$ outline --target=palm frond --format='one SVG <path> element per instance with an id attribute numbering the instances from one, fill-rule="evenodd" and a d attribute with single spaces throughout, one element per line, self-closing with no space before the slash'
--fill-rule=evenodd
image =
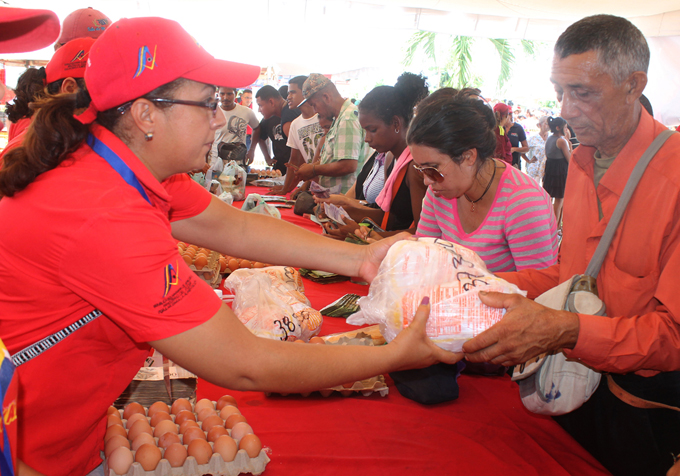
<path id="1" fill-rule="evenodd" d="M 521 42 L 522 47 L 524 54 L 528 56 L 535 57 L 536 55 L 536 46 L 537 46 L 535 41 L 522 39 Z"/>
<path id="2" fill-rule="evenodd" d="M 515 61 L 515 56 L 512 48 L 508 40 L 504 39 L 490 39 L 499 55 L 500 59 L 500 66 L 501 66 L 497 84 L 498 92 L 502 92 L 503 88 L 510 78 L 512 73 L 512 68 Z"/>
<path id="3" fill-rule="evenodd" d="M 407 42 L 407 45 L 403 62 L 404 66 L 410 66 L 412 63 L 419 49 L 423 49 L 427 57 L 436 62 L 435 45 L 436 33 L 427 31 L 419 30 L 412 35 Z"/>
<path id="4" fill-rule="evenodd" d="M 471 84 L 472 76 L 471 68 L 472 60 L 472 45 L 474 41 L 474 38 L 467 36 L 456 36 L 453 40 L 452 54 L 455 59 L 456 81 L 455 87 L 459 88 L 459 89 L 467 87 Z"/>

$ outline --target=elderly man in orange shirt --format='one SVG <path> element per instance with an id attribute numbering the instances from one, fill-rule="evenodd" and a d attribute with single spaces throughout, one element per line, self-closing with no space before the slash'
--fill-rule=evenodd
<path id="1" fill-rule="evenodd" d="M 507 314 L 500 323 L 465 344 L 466 357 L 472 362 L 489 361 L 496 364 L 514 365 L 523 363 L 544 352 L 563 350 L 568 358 L 575 359 L 596 370 L 611 373 L 619 386 L 639 397 L 676 406 L 680 405 L 680 268 L 680 136 L 673 134 L 652 160 L 643 175 L 619 225 L 597 279 L 597 289 L 610 317 L 586 315 L 549 309 L 518 295 L 490 293 L 481 299 L 490 306 L 506 308 Z M 574 130 L 582 145 L 574 152 L 565 190 L 563 240 L 558 264 L 543 270 L 528 270 L 500 275 L 527 291 L 530 299 L 586 270 L 634 166 L 657 135 L 666 129 L 642 108 L 639 99 L 647 83 L 649 48 L 641 32 L 625 19 L 605 14 L 581 19 L 566 30 L 556 42 L 551 78 L 562 106 L 562 116 Z M 595 393 L 581 408 L 555 419 L 615 475 L 662 475 L 674 464 L 672 455 L 680 453 L 680 412 L 661 409 L 639 409 L 628 405 L 611 394 L 604 377 Z"/>

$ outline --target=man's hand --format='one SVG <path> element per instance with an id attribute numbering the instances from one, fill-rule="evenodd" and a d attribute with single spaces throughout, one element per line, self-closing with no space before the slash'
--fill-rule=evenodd
<path id="1" fill-rule="evenodd" d="M 574 347 L 578 337 L 579 321 L 578 314 L 550 309 L 520 295 L 489 292 L 480 292 L 479 296 L 483 303 L 496 308 L 506 308 L 506 313 L 501 321 L 464 344 L 463 349 L 468 360 L 472 362 L 489 362 L 506 366 L 521 364 L 545 352 Z"/>
<path id="2" fill-rule="evenodd" d="M 253 163 L 255 155 L 255 147 L 251 147 L 250 151 L 249 149 L 246 155 L 246 165 L 250 165 Z"/>
<path id="3" fill-rule="evenodd" d="M 314 164 L 303 164 L 299 166 L 296 175 L 296 179 L 299 181 L 306 181 L 311 179 L 316 176 L 314 172 Z"/>

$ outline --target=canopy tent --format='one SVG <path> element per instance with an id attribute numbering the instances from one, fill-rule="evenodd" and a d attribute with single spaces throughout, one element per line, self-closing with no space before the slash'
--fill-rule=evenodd
<path id="1" fill-rule="evenodd" d="M 655 116 L 667 124 L 680 124 L 680 113 L 671 109 L 672 100 L 680 96 L 680 64 L 675 60 L 680 46 L 680 11 L 677 0 L 572 0 L 568 2 L 548 2 L 541 0 L 368 0 L 358 1 L 332 0 L 252 0 L 246 3 L 236 0 L 89 0 L 86 4 L 105 13 L 114 21 L 122 17 L 161 16 L 177 20 L 209 51 L 217 57 L 268 66 L 278 75 L 306 74 L 315 71 L 329 74 L 399 65 L 404 56 L 400 46 L 417 29 L 462 35 L 495 38 L 528 39 L 552 42 L 572 22 L 590 14 L 607 13 L 628 17 L 648 37 L 652 54 L 647 94 L 655 108 Z M 72 11 L 85 6 L 81 1 L 24 0 L 13 2 L 16 6 L 53 9 L 62 20 Z M 3 56 L 8 59 L 49 59 L 53 52 L 52 47 L 34 53 Z"/>

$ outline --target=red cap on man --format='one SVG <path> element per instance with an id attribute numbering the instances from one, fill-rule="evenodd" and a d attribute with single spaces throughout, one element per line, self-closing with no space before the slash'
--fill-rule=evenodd
<path id="1" fill-rule="evenodd" d="M 45 68 L 47 85 L 49 84 L 68 77 L 75 78 L 83 78 L 85 72 L 88 56 L 95 39 L 89 38 L 78 38 L 70 41 L 54 53 L 52 58 Z"/>
<path id="2" fill-rule="evenodd" d="M 96 39 L 101 35 L 112 22 L 106 15 L 101 12 L 90 7 L 74 11 L 66 17 L 62 25 L 61 34 L 55 45 L 55 51 L 68 42 L 74 39 L 87 37 Z"/>

